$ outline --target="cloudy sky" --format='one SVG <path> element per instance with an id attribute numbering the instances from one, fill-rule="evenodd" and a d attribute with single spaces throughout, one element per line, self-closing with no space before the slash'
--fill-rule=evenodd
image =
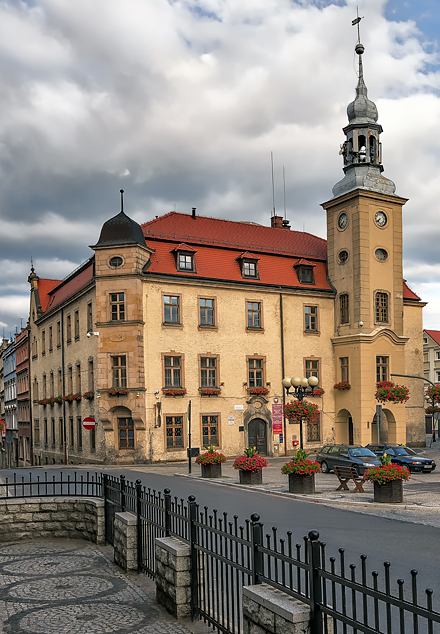
<path id="1" fill-rule="evenodd" d="M 429 303 L 425 311 L 425 328 L 440 329 L 440 132 L 439 0 L 127 0 L 0 0 L 0 327 L 7 335 L 28 318 L 28 277 L 31 256 L 40 277 L 62 278 L 93 253 L 87 246 L 96 242 L 103 221 L 119 212 L 119 188 L 125 188 L 125 211 L 141 223 L 174 209 L 189 213 L 194 205 L 201 215 L 269 223 L 272 203 L 269 153 L 274 153 L 277 210 L 283 211 L 283 164 L 285 168 L 287 214 L 294 229 L 310 231 L 325 238 L 325 217 L 320 203 L 331 198 L 331 188 L 342 176 L 342 160 L 338 153 L 347 119 L 346 107 L 353 98 L 356 81 L 356 29 L 350 25 L 359 4 L 364 48 L 364 70 L 370 98 L 377 103 L 382 133 L 384 173 L 397 184 L 396 193 L 411 200 L 404 206 L 404 273 L 412 288 Z"/>

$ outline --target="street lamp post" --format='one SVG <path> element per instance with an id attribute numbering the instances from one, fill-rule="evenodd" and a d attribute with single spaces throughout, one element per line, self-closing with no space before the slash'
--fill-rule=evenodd
<path id="1" fill-rule="evenodd" d="M 319 382 L 317 377 L 311 376 L 308 378 L 295 377 L 289 378 L 285 378 L 282 380 L 282 384 L 286 391 L 286 395 L 292 396 L 301 402 L 308 393 L 312 397 L 317 386 Z M 303 449 L 303 437 L 302 418 L 300 421 L 300 448 Z M 313 391 L 307 391 L 311 387 Z"/>

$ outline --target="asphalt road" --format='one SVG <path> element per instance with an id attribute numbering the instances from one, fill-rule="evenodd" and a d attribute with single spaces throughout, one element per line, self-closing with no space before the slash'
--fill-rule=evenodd
<path id="1" fill-rule="evenodd" d="M 139 478 L 144 485 L 157 490 L 170 489 L 172 495 L 186 500 L 189 495 L 195 495 L 200 506 L 208 506 L 209 510 L 217 509 L 219 513 L 228 512 L 228 521 L 238 514 L 240 524 L 253 513 L 258 513 L 264 525 L 264 533 L 270 533 L 274 525 L 278 528 L 278 537 L 284 537 L 287 531 L 292 531 L 294 543 L 300 543 L 309 530 L 319 530 L 320 538 L 327 543 L 327 557 L 338 555 L 338 548 L 345 548 L 346 567 L 351 563 L 360 564 L 359 555 L 367 555 L 368 571 L 378 570 L 382 578 L 384 560 L 391 562 L 392 589 L 396 588 L 396 579 L 405 578 L 405 587 L 410 588 L 410 569 L 419 570 L 418 581 L 419 591 L 429 587 L 434 590 L 434 609 L 440 611 L 440 583 L 438 550 L 440 538 L 440 529 L 433 527 L 378 517 L 307 502 L 270 495 L 261 492 L 221 486 L 208 482 L 152 473 L 120 468 L 106 468 L 104 472 L 117 476 L 125 473 L 127 480 L 134 481 Z M 44 480 L 44 472 L 41 468 L 17 472 L 17 479 L 28 479 L 31 470 L 33 479 L 38 475 Z M 49 469 L 48 477 L 58 479 L 62 470 L 64 480 L 69 472 L 73 476 L 73 469 Z M 13 471 L 0 471 L 0 477 L 11 479 Z M 86 472 L 81 469 L 77 475 L 86 477 Z"/>

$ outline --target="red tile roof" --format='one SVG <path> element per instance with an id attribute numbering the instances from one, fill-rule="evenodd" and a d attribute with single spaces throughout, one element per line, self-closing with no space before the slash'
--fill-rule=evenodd
<path id="1" fill-rule="evenodd" d="M 190 215 L 175 212 L 172 212 L 141 225 L 146 239 L 151 244 L 151 239 L 161 239 L 196 244 L 212 244 L 245 250 L 294 255 L 298 257 L 305 256 L 313 259 L 326 260 L 327 248 L 326 240 L 308 233 L 273 228 L 251 223 L 234 221 L 198 216 L 194 218 Z"/>
<path id="2" fill-rule="evenodd" d="M 432 330 L 424 330 L 424 332 L 428 334 L 435 342 L 438 345 L 440 345 L 440 331 Z"/>
<path id="3" fill-rule="evenodd" d="M 42 311 L 45 312 L 47 308 L 50 298 L 49 292 L 55 287 L 60 284 L 60 280 L 48 279 L 43 278 L 39 278 L 38 285 L 39 297 Z"/>
<path id="4" fill-rule="evenodd" d="M 94 259 L 92 256 L 85 265 L 75 272 L 65 280 L 53 280 L 40 278 L 38 282 L 39 295 L 42 311 L 45 312 L 52 309 L 70 297 L 89 284 L 93 278 Z"/>
<path id="5" fill-rule="evenodd" d="M 407 284 L 406 280 L 404 278 L 403 283 L 403 298 L 413 300 L 420 301 L 421 298 L 412 291 Z"/>
<path id="6" fill-rule="evenodd" d="M 307 285 L 299 283 L 296 271 L 292 265 L 292 258 L 285 255 L 261 254 L 259 261 L 259 279 L 243 279 L 237 258 L 241 255 L 241 251 L 222 247 L 204 246 L 199 246 L 195 255 L 196 274 L 185 271 L 177 271 L 175 260 L 171 251 L 173 243 L 161 241 L 154 242 L 155 251 L 151 256 L 151 263 L 145 273 L 146 276 L 156 273 L 181 277 L 205 278 L 219 280 L 238 281 L 255 284 L 268 284 L 280 286 L 297 287 L 331 291 L 332 289 L 327 280 L 327 274 L 326 263 L 322 261 L 317 261 L 314 271 L 316 285 Z"/>

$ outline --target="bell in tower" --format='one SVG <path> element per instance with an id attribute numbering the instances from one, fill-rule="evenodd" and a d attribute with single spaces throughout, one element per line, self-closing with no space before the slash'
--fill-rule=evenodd
<path id="1" fill-rule="evenodd" d="M 368 99 L 367 87 L 364 82 L 362 56 L 364 52 L 364 47 L 358 39 L 355 50 L 359 58 L 359 76 L 355 100 L 348 105 L 347 112 L 349 125 L 342 129 L 347 137 L 341 148 L 344 164 L 344 178 L 335 185 L 332 190 L 335 197 L 357 188 L 390 194 L 395 194 L 395 184 L 390 180 L 382 176 L 383 169 L 382 160 L 382 149 L 380 141 L 380 135 L 382 131 L 381 125 L 377 123 L 378 113 L 375 103 Z"/>

